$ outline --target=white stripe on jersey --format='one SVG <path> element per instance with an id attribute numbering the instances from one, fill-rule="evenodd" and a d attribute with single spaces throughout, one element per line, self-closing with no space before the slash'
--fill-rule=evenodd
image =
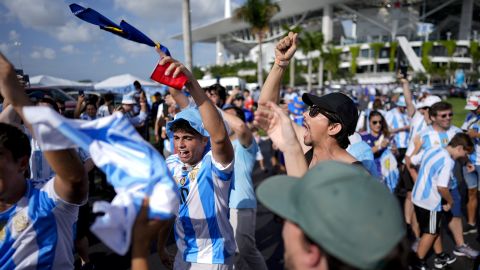
<path id="1" fill-rule="evenodd" d="M 423 156 L 418 176 L 413 188 L 412 195 L 412 202 L 416 205 L 422 208 L 433 211 L 441 211 L 441 196 L 436 187 L 448 187 L 449 181 L 451 177 L 454 165 L 454 162 L 447 150 L 440 147 L 436 147 L 426 150 Z"/>
<path id="2" fill-rule="evenodd" d="M 409 120 L 407 114 L 405 113 L 402 114 L 396 107 L 388 112 L 386 116 L 386 120 L 388 124 L 391 129 L 395 129 L 404 127 L 409 126 Z M 399 148 L 407 148 L 408 146 L 409 135 L 409 131 L 400 131 L 402 132 L 397 132 L 394 136 L 395 143 L 398 149 Z"/>

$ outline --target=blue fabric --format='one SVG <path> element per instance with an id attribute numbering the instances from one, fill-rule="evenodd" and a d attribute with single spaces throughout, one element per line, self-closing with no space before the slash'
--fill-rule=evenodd
<path id="1" fill-rule="evenodd" d="M 208 132 L 204 127 L 200 114 L 200 113 L 197 108 L 189 108 L 183 110 L 177 114 L 176 113 L 175 118 L 174 120 L 167 123 L 166 129 L 167 131 L 167 135 L 171 138 L 173 138 L 173 133 L 171 130 L 171 126 L 176 122 L 180 120 L 187 120 L 190 125 L 190 126 L 203 136 L 206 137 L 210 137 L 209 133 Z"/>
<path id="2" fill-rule="evenodd" d="M 258 150 L 258 146 L 255 140 L 252 138 L 252 144 L 247 148 L 241 145 L 238 140 L 232 142 L 234 149 L 235 157 L 234 180 L 231 186 L 231 191 L 229 201 L 229 207 L 237 209 L 248 208 L 256 208 L 257 204 L 252 179 L 252 174 L 256 159 L 256 154 Z"/>
<path id="3" fill-rule="evenodd" d="M 347 148 L 348 153 L 349 153 L 359 161 L 361 161 L 364 166 L 370 174 L 371 175 L 379 179 L 381 175 L 379 173 L 376 162 L 375 163 L 373 153 L 371 149 L 371 148 L 366 142 L 362 141 L 352 144 Z"/>

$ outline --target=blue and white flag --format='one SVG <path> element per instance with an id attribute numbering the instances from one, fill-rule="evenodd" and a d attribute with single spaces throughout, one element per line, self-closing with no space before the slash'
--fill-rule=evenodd
<path id="1" fill-rule="evenodd" d="M 36 107 L 25 107 L 23 111 L 26 119 L 32 125 L 34 134 L 43 151 L 56 150 L 79 147 L 89 152 L 96 166 L 106 173 L 108 182 L 113 185 L 117 194 L 112 203 L 102 202 L 94 203 L 94 212 L 105 212 L 104 216 L 97 218 L 90 230 L 110 248 L 123 256 L 128 251 L 130 244 L 132 227 L 145 196 L 149 196 L 149 218 L 160 219 L 169 219 L 178 212 L 179 200 L 176 185 L 169 172 L 164 160 L 156 150 L 137 133 L 126 117 L 119 113 L 92 121 L 72 120 L 64 118 L 49 107 Z"/>
<path id="2" fill-rule="evenodd" d="M 393 193 L 398 183 L 399 179 L 399 174 L 398 165 L 395 157 L 391 151 L 389 150 L 391 149 L 386 149 L 382 154 L 380 158 L 381 168 L 382 177 L 384 182 L 392 193 Z"/>

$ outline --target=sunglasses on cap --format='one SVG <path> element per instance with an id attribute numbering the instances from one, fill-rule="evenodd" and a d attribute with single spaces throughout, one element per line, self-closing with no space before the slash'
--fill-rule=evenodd
<path id="1" fill-rule="evenodd" d="M 451 118 L 453 115 L 453 113 L 446 113 L 444 114 L 438 114 L 437 117 L 439 117 L 443 119 L 449 117 Z"/>

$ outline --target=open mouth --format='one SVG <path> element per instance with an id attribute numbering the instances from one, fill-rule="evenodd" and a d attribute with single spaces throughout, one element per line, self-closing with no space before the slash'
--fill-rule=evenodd
<path id="1" fill-rule="evenodd" d="M 180 150 L 178 154 L 180 158 L 185 159 L 189 157 L 189 153 L 191 152 L 184 150 Z"/>

